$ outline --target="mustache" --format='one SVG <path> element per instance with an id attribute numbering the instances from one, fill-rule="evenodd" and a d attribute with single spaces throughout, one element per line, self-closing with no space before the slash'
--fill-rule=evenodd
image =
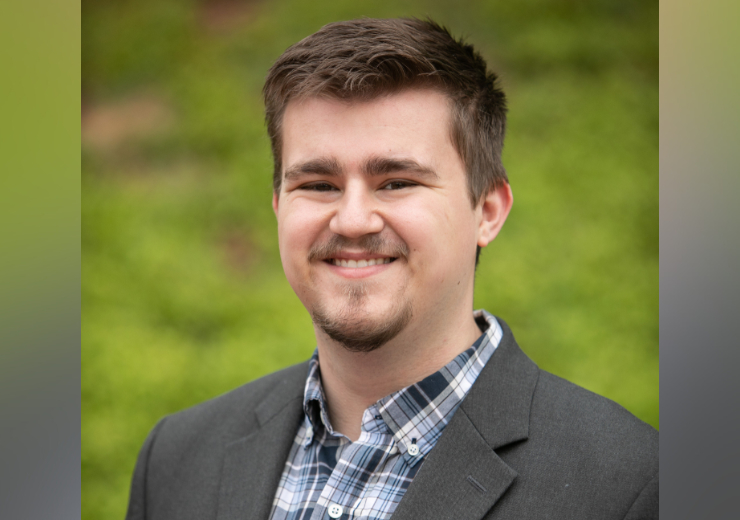
<path id="1" fill-rule="evenodd" d="M 356 239 L 350 239 L 341 235 L 334 235 L 323 244 L 318 244 L 312 247 L 308 257 L 309 261 L 322 260 L 333 257 L 344 250 L 349 249 L 359 249 L 369 254 L 386 256 L 391 257 L 407 257 L 409 253 L 409 248 L 404 242 L 391 240 L 386 237 L 378 235 L 366 235 Z"/>

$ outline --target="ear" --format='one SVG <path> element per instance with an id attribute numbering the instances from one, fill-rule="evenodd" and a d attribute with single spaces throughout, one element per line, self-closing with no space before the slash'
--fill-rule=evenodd
<path id="1" fill-rule="evenodd" d="M 481 212 L 478 230 L 478 236 L 477 245 L 481 247 L 485 247 L 497 236 L 505 221 L 509 213 L 513 203 L 513 196 L 509 183 L 505 183 L 489 192 L 481 202 L 478 208 Z"/>
<path id="2" fill-rule="evenodd" d="M 277 218 L 278 209 L 278 205 L 279 201 L 278 197 L 278 193 L 274 191 L 273 194 L 272 203 L 272 207 L 274 212 Z"/>

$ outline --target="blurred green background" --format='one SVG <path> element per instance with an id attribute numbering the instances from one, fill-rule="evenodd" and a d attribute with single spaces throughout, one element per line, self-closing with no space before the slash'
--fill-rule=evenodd
<path id="1" fill-rule="evenodd" d="M 484 251 L 478 271 L 475 305 L 506 319 L 526 353 L 542 367 L 618 402 L 658 428 L 658 2 L 631 0 L 534 0 L 473 2 L 381 1 L 87 0 L 82 3 L 82 313 L 82 477 L 83 519 L 118 519 L 125 515 L 130 477 L 140 445 L 157 419 L 310 356 L 315 344 L 310 319 L 284 278 L 279 258 L 275 221 L 270 207 L 272 166 L 259 94 L 267 69 L 286 47 L 332 21 L 361 17 L 429 16 L 475 44 L 499 74 L 509 99 L 509 124 L 504 156 L 516 202 L 501 236 Z"/>

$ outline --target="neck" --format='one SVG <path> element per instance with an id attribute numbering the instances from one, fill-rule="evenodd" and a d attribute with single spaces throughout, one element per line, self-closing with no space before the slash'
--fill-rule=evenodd
<path id="1" fill-rule="evenodd" d="M 366 353 L 350 352 L 340 344 L 332 340 L 320 329 L 316 329 L 322 380 L 332 427 L 354 441 L 359 439 L 363 412 L 371 405 L 383 397 L 417 382 L 439 370 L 462 352 L 471 346 L 481 333 L 469 309 L 464 309 L 459 315 L 429 320 L 423 325 L 411 323 L 395 338 L 374 351 Z"/>

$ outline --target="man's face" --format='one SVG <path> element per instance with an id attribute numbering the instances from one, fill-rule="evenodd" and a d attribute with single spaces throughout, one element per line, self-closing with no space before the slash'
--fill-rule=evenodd
<path id="1" fill-rule="evenodd" d="M 277 217 L 281 258 L 288 280 L 319 328 L 351 350 L 368 351 L 378 347 L 402 332 L 419 330 L 471 310 L 476 246 L 480 237 L 481 207 L 473 208 L 469 199 L 465 168 L 449 137 L 449 104 L 445 95 L 429 90 L 408 90 L 369 101 L 347 102 L 316 97 L 288 103 L 283 120 L 283 179 L 280 193 L 272 200 Z"/>

